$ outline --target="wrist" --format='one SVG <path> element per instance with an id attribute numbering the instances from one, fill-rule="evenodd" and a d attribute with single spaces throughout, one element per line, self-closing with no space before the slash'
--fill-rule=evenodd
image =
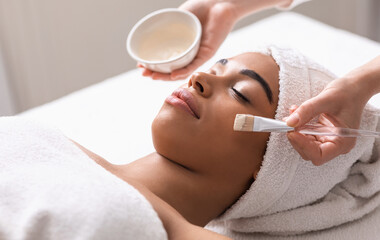
<path id="1" fill-rule="evenodd" d="M 239 3 L 234 3 L 237 1 L 233 0 L 217 0 L 215 4 L 214 3 L 214 7 L 218 7 L 223 10 L 223 14 L 229 21 L 234 23 L 233 25 L 240 19 L 242 14 L 243 14 L 241 9 L 239 5 L 241 4 Z"/>
<path id="2" fill-rule="evenodd" d="M 373 95 L 372 91 L 370 90 L 370 86 L 368 86 L 367 82 L 362 80 L 364 79 L 362 75 L 359 75 L 355 73 L 356 74 L 349 74 L 341 78 L 341 80 L 345 82 L 345 86 L 341 89 L 350 95 L 350 101 L 363 107 L 364 107 L 369 100 Z"/>
<path id="3" fill-rule="evenodd" d="M 372 96 L 373 96 L 377 93 L 372 76 L 366 71 L 361 70 L 363 69 L 355 69 L 355 70 L 351 72 L 342 78 L 343 79 L 344 79 L 347 85 L 345 88 L 350 95 L 351 93 L 351 99 L 352 103 L 358 104 L 363 107 L 365 106 Z"/>
<path id="4" fill-rule="evenodd" d="M 234 13 L 235 11 L 236 19 L 238 20 L 242 18 L 255 12 L 274 7 L 278 6 L 279 7 L 287 7 L 294 1 L 292 0 L 240 0 L 220 0 L 220 2 L 229 3 Z"/>
<path id="5" fill-rule="evenodd" d="M 380 62 L 380 58 L 378 58 L 371 62 L 350 72 L 350 73 L 345 76 L 345 78 L 349 79 L 352 84 L 359 90 L 360 90 L 360 94 L 367 96 L 368 100 L 374 95 L 380 92 L 380 70 L 379 66 Z M 378 61 L 378 64 L 376 64 L 376 60 Z M 372 64 L 372 62 L 375 62 L 375 64 Z"/>

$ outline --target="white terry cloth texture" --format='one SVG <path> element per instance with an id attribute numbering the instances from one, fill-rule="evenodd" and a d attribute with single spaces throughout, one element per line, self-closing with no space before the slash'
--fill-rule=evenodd
<path id="1" fill-rule="evenodd" d="M 59 131 L 53 128 L 19 117 L 1 117 L 0 125 L 0 239 L 5 240 L 10 239 L 14 240 L 31 239 L 41 240 L 50 239 L 167 239 L 167 235 L 159 218 L 148 201 L 133 187 L 105 170 L 91 159 Z"/>
<path id="2" fill-rule="evenodd" d="M 371 212 L 380 205 L 380 161 L 379 157 L 380 145 L 380 139 L 370 138 L 358 138 L 355 146 L 350 153 L 342 155 L 321 166 L 315 166 L 309 161 L 303 160 L 290 144 L 285 133 L 271 133 L 269 139 L 261 168 L 256 179 L 246 193 L 220 217 L 210 223 L 207 227 L 213 230 L 230 236 L 236 239 L 250 239 L 253 233 L 262 233 L 281 236 L 291 236 L 308 233 L 331 228 L 356 220 Z M 288 110 L 292 104 L 298 105 L 321 92 L 325 85 L 336 77 L 321 66 L 293 50 L 278 48 L 271 46 L 257 51 L 273 57 L 280 68 L 279 75 L 280 89 L 278 107 L 276 111 L 275 119 L 281 120 L 288 115 Z M 380 110 L 368 105 L 364 111 L 360 128 L 368 130 L 380 130 L 377 115 Z"/>

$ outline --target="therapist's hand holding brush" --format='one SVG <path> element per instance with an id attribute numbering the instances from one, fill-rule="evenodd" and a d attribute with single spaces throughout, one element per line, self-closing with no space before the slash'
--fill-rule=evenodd
<path id="1" fill-rule="evenodd" d="M 369 99 L 375 94 L 380 92 L 380 56 L 352 71 L 343 77 L 335 80 L 328 84 L 324 90 L 317 96 L 308 100 L 298 107 L 294 105 L 290 110 L 291 115 L 286 120 L 288 126 L 296 127 L 300 127 L 307 123 L 314 118 L 319 116 L 319 122 L 324 125 L 348 128 L 359 128 L 362 114 L 364 108 Z M 342 154 L 347 153 L 355 146 L 356 138 L 348 138 L 332 136 L 316 136 L 306 135 L 296 132 L 288 132 L 288 138 L 293 146 L 305 160 L 310 160 L 315 165 L 321 165 Z"/>
<path id="2" fill-rule="evenodd" d="M 202 25 L 202 36 L 198 54 L 190 64 L 183 68 L 175 70 L 169 74 L 154 72 L 148 69 L 143 69 L 143 76 L 148 76 L 153 79 L 168 80 L 175 80 L 184 79 L 214 55 L 229 33 L 232 29 L 236 22 L 245 16 L 264 9 L 277 6 L 282 7 L 286 7 L 292 3 L 292 0 L 209 0 L 188 0 L 179 7 L 180 9 L 189 11 L 198 17 Z M 140 64 L 139 67 L 144 68 Z"/>

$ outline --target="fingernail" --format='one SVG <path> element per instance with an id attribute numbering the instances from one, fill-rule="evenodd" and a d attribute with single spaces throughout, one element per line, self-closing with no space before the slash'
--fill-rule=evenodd
<path id="1" fill-rule="evenodd" d="M 294 127 L 295 126 L 296 126 L 299 121 L 299 115 L 298 113 L 294 113 L 290 115 L 286 122 L 288 126 Z"/>

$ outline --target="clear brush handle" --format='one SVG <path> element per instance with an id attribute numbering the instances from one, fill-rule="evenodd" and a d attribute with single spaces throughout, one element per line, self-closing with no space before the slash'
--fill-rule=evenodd
<path id="1" fill-rule="evenodd" d="M 377 138 L 380 137 L 380 132 L 371 131 L 358 129 L 342 128 L 336 127 L 332 127 L 321 125 L 306 125 L 296 130 L 294 130 L 303 134 L 316 135 L 327 136 L 331 136 L 352 137 L 373 137 Z"/>

